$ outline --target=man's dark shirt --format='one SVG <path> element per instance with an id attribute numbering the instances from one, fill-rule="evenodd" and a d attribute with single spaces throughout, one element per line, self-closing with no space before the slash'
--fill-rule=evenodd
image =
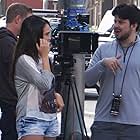
<path id="1" fill-rule="evenodd" d="M 13 53 L 17 40 L 17 39 L 13 33 L 6 29 L 7 28 L 2 27 L 1 29 L 0 27 L 0 102 L 9 103 L 7 104 L 13 105 L 15 106 L 17 102 L 17 97 L 15 88 L 13 83 L 11 79 L 12 79 L 10 75 Z"/>

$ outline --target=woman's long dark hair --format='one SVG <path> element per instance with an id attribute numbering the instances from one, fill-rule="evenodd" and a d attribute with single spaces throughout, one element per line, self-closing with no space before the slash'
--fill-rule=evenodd
<path id="1" fill-rule="evenodd" d="M 33 15 L 27 18 L 23 21 L 20 33 L 18 42 L 17 43 L 15 51 L 13 56 L 12 73 L 13 80 L 14 80 L 15 68 L 16 63 L 18 59 L 21 55 L 25 54 L 32 57 L 37 63 L 39 62 L 39 58 L 38 51 L 36 47 L 36 43 L 39 43 L 40 38 L 43 38 L 43 30 L 45 25 L 48 24 L 50 26 L 49 22 L 46 20 L 40 17 Z"/>

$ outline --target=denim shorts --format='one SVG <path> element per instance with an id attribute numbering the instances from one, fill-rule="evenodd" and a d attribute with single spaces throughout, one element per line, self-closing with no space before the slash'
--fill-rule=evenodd
<path id="1" fill-rule="evenodd" d="M 45 137 L 54 137 L 58 136 L 60 132 L 59 131 L 59 127 L 57 118 L 54 120 L 50 121 L 42 120 L 35 118 L 29 117 L 25 117 L 27 118 L 21 118 L 21 119 L 17 121 L 16 126 L 17 127 L 18 139 L 19 139 L 24 136 L 33 135 L 38 135 L 42 136 L 41 135 Z"/>

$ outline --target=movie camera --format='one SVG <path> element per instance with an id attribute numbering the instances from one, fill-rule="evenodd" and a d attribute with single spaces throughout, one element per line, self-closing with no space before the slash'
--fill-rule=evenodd
<path id="1" fill-rule="evenodd" d="M 61 18 L 61 22 L 58 26 L 57 28 L 52 31 L 52 39 L 51 41 L 53 46 L 51 51 L 53 51 L 55 55 L 54 54 L 53 65 L 53 72 L 55 76 L 57 82 L 56 83 L 56 91 L 63 94 L 62 95 L 65 103 L 65 108 L 62 113 L 62 121 L 63 119 L 61 126 L 61 135 L 56 139 L 61 140 L 72 139 L 73 136 L 77 140 L 88 140 L 88 138 L 83 116 L 83 110 L 80 99 L 84 99 L 81 96 L 80 92 L 83 92 L 84 83 L 82 77 L 82 73 L 84 69 L 84 59 L 86 55 L 86 54 L 90 54 L 94 53 L 94 52 L 98 46 L 98 39 L 99 35 L 96 33 L 90 32 L 87 30 L 88 16 L 84 15 L 80 15 L 75 18 L 68 19 L 67 17 L 63 17 Z M 76 123 L 77 123 L 75 127 L 71 126 L 71 122 L 75 121 L 70 118 L 69 117 L 69 111 L 71 111 L 71 106 L 74 106 L 73 111 L 75 115 Z M 76 72 L 78 67 L 79 69 L 79 74 L 81 73 L 81 78 L 78 78 L 79 75 Z M 69 125 L 70 122 L 70 125 L 69 130 L 67 129 Z M 78 82 L 82 84 L 77 84 Z M 79 132 L 77 135 L 77 131 Z"/>
<path id="2" fill-rule="evenodd" d="M 94 52 L 98 46 L 98 39 L 99 35 L 96 33 L 90 32 L 72 31 L 60 31 L 57 40 L 57 44 L 53 49 L 57 50 L 57 54 L 54 57 L 54 65 L 55 67 L 58 63 L 60 65 L 62 69 L 59 71 L 63 71 L 63 68 L 64 69 L 72 67 L 74 63 L 73 56 L 73 54 L 90 54 Z M 59 69 L 59 68 L 57 69 L 58 71 Z"/>

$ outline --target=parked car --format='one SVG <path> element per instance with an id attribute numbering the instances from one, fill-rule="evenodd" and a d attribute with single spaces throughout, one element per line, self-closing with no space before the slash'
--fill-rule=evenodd
<path id="1" fill-rule="evenodd" d="M 114 40 L 115 38 L 113 31 L 114 32 L 113 30 L 114 18 L 112 14 L 112 11 L 113 9 L 110 10 L 107 10 L 107 11 L 103 17 L 101 22 L 98 28 L 97 32 L 98 32 L 100 36 L 99 37 L 99 46 L 104 43 L 110 41 Z"/>

